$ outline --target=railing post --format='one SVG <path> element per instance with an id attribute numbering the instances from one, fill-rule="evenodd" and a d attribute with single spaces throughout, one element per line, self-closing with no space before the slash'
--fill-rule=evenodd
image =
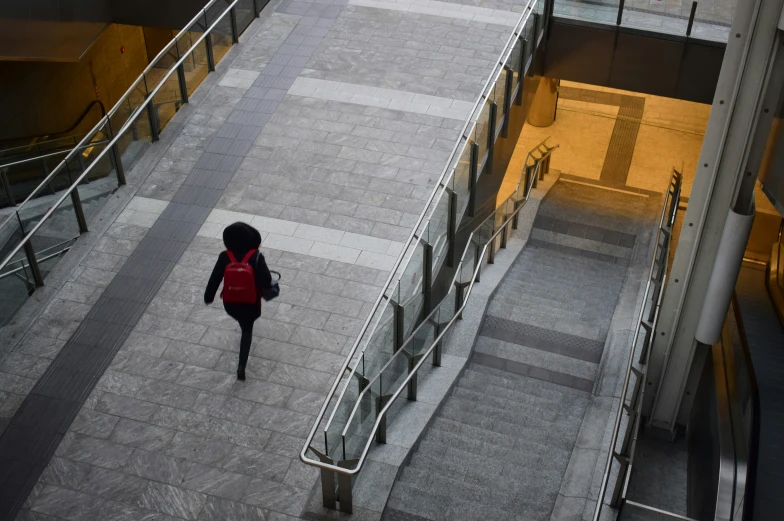
<path id="1" fill-rule="evenodd" d="M 34 250 L 30 241 L 26 241 L 24 245 L 25 254 L 33 276 L 35 287 L 40 287 L 44 285 L 44 283 L 40 268 L 36 258 Z M 18 221 L 21 233 L 23 237 L 26 235 L 23 223 L 18 212 L 15 213 Z"/>
<path id="2" fill-rule="evenodd" d="M 239 33 L 236 15 L 236 7 L 232 7 L 229 14 L 232 37 L 232 44 L 238 44 L 238 37 Z"/>
<path id="3" fill-rule="evenodd" d="M 183 62 L 177 68 L 177 72 L 180 94 L 183 103 L 189 103 L 189 97 L 185 72 Z"/>
<path id="4" fill-rule="evenodd" d="M 378 423 L 377 438 L 377 443 L 386 443 L 386 416 L 382 415 Z M 376 414 L 378 418 L 385 405 L 389 395 L 383 395 L 376 397 Z"/>
<path id="5" fill-rule="evenodd" d="M 517 211 L 519 207 L 523 204 L 524 204 L 524 200 L 517 200 L 515 201 L 514 202 L 514 210 L 515 212 L 512 221 L 512 229 L 514 230 L 518 229 L 519 221 L 519 211 Z"/>
<path id="6" fill-rule="evenodd" d="M 622 22 L 622 17 L 624 8 L 625 0 L 620 0 L 618 8 L 618 11 L 616 23 L 617 26 L 620 26 Z"/>
<path id="7" fill-rule="evenodd" d="M 337 508 L 336 495 L 336 491 L 335 472 L 328 469 L 320 468 L 322 496 L 322 505 L 326 508 L 334 510 Z M 315 453 L 321 462 L 333 465 L 335 464 L 334 460 L 326 455 L 315 449 L 311 445 L 310 450 Z"/>
<path id="8" fill-rule="evenodd" d="M 70 193 L 72 203 L 79 228 L 80 234 L 88 232 L 87 224 L 80 198 L 78 191 L 78 184 Z M 67 163 L 65 165 L 71 185 L 74 180 Z"/>
<path id="9" fill-rule="evenodd" d="M 422 240 L 423 252 L 423 311 L 424 315 L 428 315 L 431 310 L 431 305 L 433 277 L 432 271 L 433 249 L 432 245 Z"/>
<path id="10" fill-rule="evenodd" d="M 505 66 L 506 74 L 505 81 L 504 112 L 504 119 L 501 136 L 504 138 L 508 138 L 508 132 L 510 121 L 512 101 L 512 93 L 514 86 L 513 70 L 507 66 Z"/>
<path id="11" fill-rule="evenodd" d="M 122 186 L 126 184 L 126 180 L 125 176 L 124 167 L 122 163 L 122 158 L 117 143 L 115 143 L 112 147 L 110 155 L 111 160 L 115 169 L 118 181 L 118 185 Z M 108 118 L 106 127 L 108 139 L 111 141 L 113 139 L 114 135 L 110 120 Z"/>
<path id="12" fill-rule="evenodd" d="M 49 175 L 49 170 L 45 159 L 41 159 L 41 163 L 43 174 L 44 175 L 43 179 L 46 179 Z M 55 190 L 53 184 L 54 178 L 52 178 L 47 184 L 48 191 L 53 195 L 55 194 Z M 67 156 L 65 160 L 67 167 Z"/>
<path id="13" fill-rule="evenodd" d="M 148 93 L 149 104 L 148 102 L 147 108 L 148 118 L 150 127 L 151 139 L 152 142 L 156 142 L 160 139 L 159 135 L 160 129 L 157 115 L 157 111 L 154 105 L 154 99 L 150 98 Z"/>
<path id="14" fill-rule="evenodd" d="M 497 114 L 498 106 L 496 102 L 490 103 L 488 131 L 488 142 L 487 146 L 488 154 L 488 159 L 485 168 L 486 174 L 492 174 L 493 166 L 493 160 L 497 129 Z"/>
<path id="15" fill-rule="evenodd" d="M 3 186 L 6 193 L 8 201 L 10 206 L 15 206 L 16 204 L 7 174 L 5 169 L 0 172 L 0 181 L 2 181 Z M 452 251 L 454 252 L 454 248 Z M 451 263 L 449 266 L 451 267 Z"/>
<path id="16" fill-rule="evenodd" d="M 527 173 L 527 177 L 530 177 L 531 181 L 531 188 L 536 188 L 537 186 L 538 178 L 537 180 L 536 169 L 536 163 L 532 164 L 534 165 L 530 165 L 525 168 L 529 169 L 529 173 Z"/>
<path id="17" fill-rule="evenodd" d="M 348 474 L 338 473 L 337 497 L 340 507 L 339 506 L 340 511 L 349 514 L 353 513 L 352 475 Z M 351 468 L 359 461 L 357 459 L 338 461 L 338 466 L 345 468 Z"/>
<path id="18" fill-rule="evenodd" d="M 481 254 L 481 245 L 477 244 L 475 247 L 474 270 L 475 275 L 472 279 L 479 283 L 481 276 L 481 264 L 482 260 L 480 256 Z"/>
<path id="19" fill-rule="evenodd" d="M 505 224 L 502 229 L 501 234 L 500 248 L 505 249 L 507 246 L 507 238 L 508 228 L 509 224 Z"/>
<path id="20" fill-rule="evenodd" d="M 209 73 L 215 71 L 215 62 L 214 55 L 213 46 L 210 34 L 206 33 L 209 28 L 209 25 L 207 21 L 206 10 L 204 15 L 205 21 L 205 36 L 204 40 L 207 58 L 208 69 Z"/>
<path id="21" fill-rule="evenodd" d="M 525 68 L 527 61 L 528 40 L 521 36 L 519 38 L 521 43 L 520 54 L 520 59 L 518 77 L 519 88 L 517 96 L 516 103 L 518 106 L 522 105 L 523 95 L 524 79 L 526 76 L 526 72 Z"/>
<path id="22" fill-rule="evenodd" d="M 440 341 L 436 343 L 433 352 L 433 357 L 432 366 L 441 366 L 441 343 Z M 438 338 L 440 334 L 441 324 L 437 319 L 434 324 L 434 338 Z"/>
<path id="23" fill-rule="evenodd" d="M 464 291 L 466 287 L 471 283 L 469 282 L 455 282 L 456 291 L 455 296 L 455 313 L 459 313 L 458 312 L 463 304 L 464 298 Z M 458 319 L 462 319 L 462 311 L 457 315 Z"/>
<path id="24" fill-rule="evenodd" d="M 457 207 L 458 201 L 457 194 L 449 188 L 445 189 L 449 195 L 448 219 L 447 226 L 447 238 L 448 242 L 446 264 L 450 268 L 454 267 L 456 247 L 457 214 Z"/>
<path id="25" fill-rule="evenodd" d="M 400 304 L 394 301 L 392 301 L 394 317 L 393 318 L 393 348 L 395 353 L 401 348 L 405 340 L 404 314 L 404 307 Z"/>
<path id="26" fill-rule="evenodd" d="M 494 223 L 490 234 L 490 238 L 488 242 L 488 264 L 494 264 L 495 246 L 495 239 L 493 236 L 495 233 L 495 223 Z"/>
<path id="27" fill-rule="evenodd" d="M 258 0 L 253 0 L 252 3 L 254 13 L 254 17 L 257 18 L 261 17 L 260 16 L 260 10 L 258 4 Z"/>
<path id="28" fill-rule="evenodd" d="M 475 142 L 471 144 L 469 175 L 469 193 L 468 214 L 471 218 L 475 215 L 477 179 L 478 175 L 478 153 L 479 147 Z"/>
<path id="29" fill-rule="evenodd" d="M 417 375 L 415 375 L 409 380 L 408 387 L 408 394 L 407 398 L 412 401 L 416 401 L 417 397 Z M 408 357 L 408 368 L 409 374 L 413 373 L 414 368 L 419 361 L 423 356 L 422 354 L 412 355 L 413 356 Z"/>

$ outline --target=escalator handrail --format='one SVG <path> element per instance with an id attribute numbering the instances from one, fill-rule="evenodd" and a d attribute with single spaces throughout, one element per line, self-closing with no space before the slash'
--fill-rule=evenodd
<path id="1" fill-rule="evenodd" d="M 27 163 L 39 161 L 47 158 L 54 157 L 70 153 L 74 150 L 81 147 L 75 147 L 46 154 L 13 162 L 0 165 L 0 170 L 16 166 Z M 91 142 L 86 145 L 80 149 L 85 149 L 104 144 L 109 143 L 109 140 L 102 140 L 95 142 Z"/>
<path id="2" fill-rule="evenodd" d="M 732 306 L 747 370 L 751 392 L 752 417 L 748 443 L 746 480 L 744 506 L 742 521 L 753 521 L 753 517 L 759 449 L 761 405 L 758 385 L 740 308 L 737 296 L 733 291 Z"/>
<path id="3" fill-rule="evenodd" d="M 54 141 L 58 141 L 71 136 L 63 136 L 63 134 L 68 134 L 78 127 L 96 104 L 101 108 L 101 120 L 106 114 L 105 107 L 101 100 L 96 99 L 90 102 L 85 110 L 79 117 L 76 122 L 67 129 L 59 132 L 19 137 L 6 139 L 2 141 L 10 141 L 33 140 L 39 138 L 47 137 L 55 135 L 60 137 L 5 149 L 0 149 L 0 154 L 19 149 L 25 149 L 35 145 L 42 145 Z"/>

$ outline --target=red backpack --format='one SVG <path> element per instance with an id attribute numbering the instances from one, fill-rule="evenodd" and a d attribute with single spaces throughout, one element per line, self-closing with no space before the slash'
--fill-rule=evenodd
<path id="1" fill-rule="evenodd" d="M 229 258 L 230 262 L 225 269 L 224 276 L 224 285 L 221 297 L 225 303 L 240 304 L 255 304 L 257 300 L 257 291 L 253 267 L 251 267 L 248 261 L 258 250 L 251 250 L 244 256 L 241 262 L 238 262 L 232 252 L 228 250 L 226 252 Z"/>

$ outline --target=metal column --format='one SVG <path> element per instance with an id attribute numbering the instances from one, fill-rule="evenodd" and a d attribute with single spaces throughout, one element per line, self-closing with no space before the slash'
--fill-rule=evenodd
<path id="1" fill-rule="evenodd" d="M 662 304 L 660 318 L 651 354 L 647 385 L 657 385 L 655 393 L 646 393 L 644 409 L 653 426 L 672 431 L 687 420 L 700 372 L 692 370 L 693 362 L 704 354 L 708 347 L 695 341 L 695 334 L 705 301 L 705 297 L 724 226 L 731 208 L 741 208 L 750 202 L 749 189 L 756 178 L 782 85 L 781 74 L 784 64 L 780 29 L 784 26 L 781 16 L 784 0 L 750 0 L 739 3 L 728 43 L 696 174 L 675 257 Z M 709 305 L 725 305 L 712 301 Z"/>

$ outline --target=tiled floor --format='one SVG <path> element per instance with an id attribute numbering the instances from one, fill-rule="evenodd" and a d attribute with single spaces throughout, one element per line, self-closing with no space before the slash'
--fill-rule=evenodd
<path id="1" fill-rule="evenodd" d="M 82 262 L 13 352 L 0 362 L 0 400 L 3 470 L 3 506 L 15 508 L 34 483 L 18 519 L 52 520 L 295 519 L 301 512 L 318 473 L 296 458 L 315 414 L 418 215 L 455 142 L 467 104 L 475 99 L 509 35 L 509 26 L 480 19 L 502 3 L 462 17 L 459 3 L 439 14 L 350 4 L 338 0 L 318 3 L 284 0 L 274 13 L 254 23 L 204 99 L 179 115 L 178 136 L 153 146 L 162 155 L 130 203 Z M 220 228 L 235 219 L 250 221 L 263 230 L 266 261 L 283 275 L 281 298 L 265 304 L 262 318 L 256 324 L 246 383 L 235 381 L 239 329 L 218 305 L 204 306 L 201 296 L 217 254 L 221 251 Z M 63 389 L 69 391 L 67 415 L 27 414 Z M 355 89 L 349 98 L 295 88 L 303 80 Z M 84 346 L 106 348 L 87 365 L 78 365 Z M 20 464 L 28 454 L 36 458 L 33 467 Z"/>
<path id="2" fill-rule="evenodd" d="M 644 98 L 644 108 L 625 184 L 630 187 L 662 193 L 667 186 L 673 167 L 684 172 L 684 196 L 688 197 L 692 186 L 711 106 L 643 94 L 562 81 L 563 88 Z M 560 98 L 555 122 L 550 127 L 538 128 L 528 124 L 524 127 L 521 140 L 529 144 L 529 149 L 548 136 L 550 144 L 558 144 L 559 148 L 552 158 L 551 167 L 572 175 L 599 180 L 618 116 L 618 107 L 599 95 L 594 102 Z M 524 156 L 518 159 L 522 163 Z"/>

